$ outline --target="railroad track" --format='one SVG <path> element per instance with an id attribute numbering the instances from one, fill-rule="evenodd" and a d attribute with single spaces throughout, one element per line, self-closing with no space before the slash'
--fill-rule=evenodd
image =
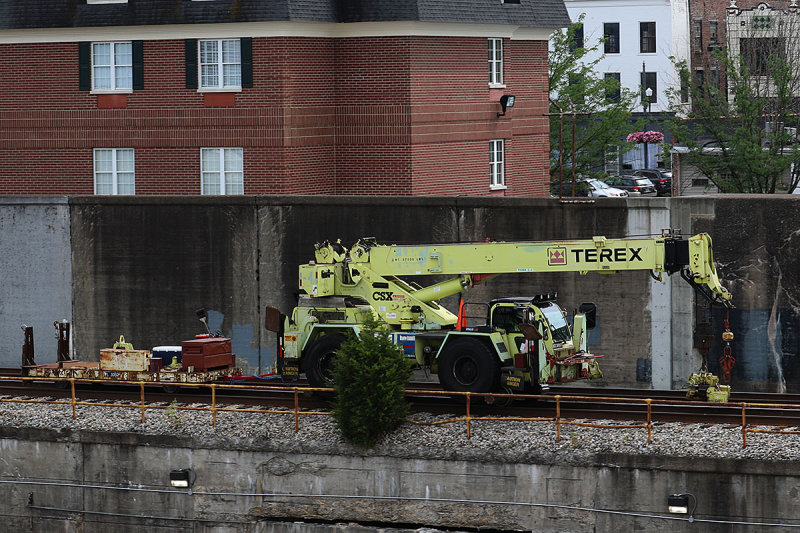
<path id="1" fill-rule="evenodd" d="M 742 415 L 741 402 L 770 405 L 771 407 L 747 407 L 747 421 L 749 425 L 766 425 L 786 427 L 800 426 L 800 408 L 787 406 L 800 404 L 800 395 L 742 392 L 732 394 L 729 404 L 712 404 L 685 400 L 685 391 L 664 391 L 624 389 L 571 387 L 551 387 L 539 398 L 516 399 L 509 405 L 489 404 L 481 397 L 473 397 L 470 402 L 470 416 L 478 417 L 554 418 L 558 408 L 561 418 L 596 420 L 643 421 L 648 417 L 646 399 L 654 400 L 650 406 L 652 420 L 659 422 L 692 422 L 740 425 Z M 248 383 L 248 389 L 217 387 L 214 399 L 217 405 L 237 405 L 294 409 L 295 400 L 303 411 L 329 408 L 331 401 L 306 391 L 298 391 L 296 400 L 291 386 L 306 387 L 308 382 L 299 380 L 293 384 L 269 383 Z M 416 382 L 409 385 L 409 390 L 431 391 L 409 395 L 413 412 L 428 412 L 442 415 L 465 416 L 467 400 L 462 396 L 448 394 L 433 382 Z M 143 391 L 136 385 L 96 383 L 90 384 L 76 382 L 76 399 L 83 401 L 141 403 Z M 72 394 L 70 387 L 60 387 L 52 382 L 1 380 L 0 385 L 0 398 L 9 399 L 22 396 L 31 398 L 42 397 L 65 400 L 70 399 Z M 210 387 L 183 386 L 176 391 L 165 392 L 160 384 L 145 384 L 145 403 L 210 404 L 212 400 Z M 0 375 L 11 376 L 0 369 Z"/>

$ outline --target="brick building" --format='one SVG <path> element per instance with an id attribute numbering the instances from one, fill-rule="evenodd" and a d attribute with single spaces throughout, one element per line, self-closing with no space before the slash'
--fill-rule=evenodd
<path id="1" fill-rule="evenodd" d="M 760 0 L 688 0 L 690 24 L 690 63 L 694 84 L 711 84 L 722 90 L 726 90 L 725 66 L 714 56 L 714 50 L 731 45 L 728 38 L 729 15 L 737 19 L 734 23 L 739 24 L 738 15 L 743 11 L 762 11 L 766 9 L 788 10 L 797 9 L 796 0 L 771 0 L 767 2 Z M 738 53 L 738 41 L 735 47 Z"/>
<path id="2" fill-rule="evenodd" d="M 0 8 L 0 194 L 233 194 L 548 195 L 547 44 L 551 32 L 570 23 L 562 0 L 213 0 L 39 0 L 6 0 Z M 503 116 L 500 100 L 504 95 L 516 98 Z"/>

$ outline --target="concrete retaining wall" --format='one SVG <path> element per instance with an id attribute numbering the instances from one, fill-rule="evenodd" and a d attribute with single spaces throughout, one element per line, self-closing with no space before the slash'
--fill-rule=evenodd
<path id="1" fill-rule="evenodd" d="M 270 303 L 288 311 L 293 304 L 297 265 L 312 259 L 314 242 L 340 238 L 347 245 L 366 235 L 387 243 L 407 243 L 498 240 L 549 240 L 653 234 L 666 227 L 681 228 L 686 235 L 706 230 L 714 238 L 716 258 L 725 283 L 733 292 L 737 309 L 730 316 L 737 364 L 733 374 L 734 389 L 800 390 L 800 318 L 796 309 L 800 294 L 797 214 L 800 200 L 789 196 L 730 196 L 610 200 L 562 205 L 552 199 L 472 198 L 228 197 L 211 198 L 125 197 L 73 197 L 68 200 L 0 198 L 0 366 L 19 366 L 22 338 L 20 323 L 34 324 L 38 361 L 54 362 L 53 320 L 72 319 L 74 356 L 90 360 L 122 334 L 138 348 L 177 343 L 201 331 L 193 311 L 201 307 L 209 308 L 211 327 L 231 336 L 240 362 L 251 372 L 267 372 L 274 362 L 274 337 L 263 329 L 263 308 Z M 598 303 L 599 325 L 590 338 L 593 351 L 605 355 L 603 385 L 645 388 L 676 388 L 684 386 L 688 375 L 699 367 L 700 356 L 693 343 L 698 319 L 709 313 L 677 275 L 663 283 L 653 281 L 645 271 L 609 276 L 568 274 L 552 275 L 506 275 L 468 292 L 469 301 L 558 290 L 561 303 L 570 310 L 586 300 Z M 719 340 L 709 355 L 711 369 L 718 372 L 721 347 Z M 717 340 L 725 316 L 715 310 L 713 320 Z M 454 298 L 443 302 L 455 310 Z"/>
<path id="2" fill-rule="evenodd" d="M 62 531 L 100 532 L 179 531 L 298 531 L 293 522 L 366 522 L 374 526 L 461 528 L 478 528 L 494 531 L 581 532 L 610 531 L 685 532 L 734 532 L 755 530 L 729 523 L 759 517 L 769 523 L 791 523 L 797 519 L 796 506 L 800 501 L 800 466 L 790 462 L 728 461 L 646 456 L 600 455 L 568 464 L 539 450 L 514 457 L 450 450 L 398 450 L 397 455 L 350 454 L 328 450 L 272 448 L 269 443 L 251 443 L 246 446 L 223 446 L 205 440 L 125 434 L 5 429 L 0 430 L 0 497 L 5 503 L 0 509 L 4 530 L 41 532 Z M 697 496 L 696 516 L 704 523 L 680 522 L 666 510 L 667 495 L 688 490 Z M 169 471 L 190 467 L 196 476 L 191 492 L 169 487 Z"/>
<path id="3" fill-rule="evenodd" d="M 21 347 L 23 343 L 22 324 L 34 327 L 37 352 L 50 355 L 55 360 L 57 344 L 53 322 L 59 320 L 72 321 L 72 258 L 70 244 L 70 213 L 66 197 L 8 197 L 0 199 L 0 367 L 19 367 L 21 363 Z"/>

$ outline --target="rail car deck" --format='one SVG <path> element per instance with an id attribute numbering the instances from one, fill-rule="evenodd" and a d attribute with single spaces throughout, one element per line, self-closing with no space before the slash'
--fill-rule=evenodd
<path id="1" fill-rule="evenodd" d="M 159 383 L 205 383 L 220 380 L 241 374 L 241 369 L 237 367 L 192 371 L 166 368 L 158 371 L 106 370 L 101 369 L 98 362 L 65 361 L 60 363 L 24 366 L 21 374 L 26 377 L 91 379 L 127 381 L 141 381 Z"/>

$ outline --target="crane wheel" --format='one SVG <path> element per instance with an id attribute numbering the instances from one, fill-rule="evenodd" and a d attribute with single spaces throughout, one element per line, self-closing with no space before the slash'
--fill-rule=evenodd
<path id="1" fill-rule="evenodd" d="M 446 345 L 438 359 L 438 373 L 440 382 L 446 390 L 469 392 L 491 392 L 498 389 L 500 381 L 500 363 L 497 357 L 486 344 L 475 338 L 466 337 L 453 340 Z"/>
<path id="2" fill-rule="evenodd" d="M 325 335 L 316 340 L 307 351 L 304 357 L 304 368 L 309 384 L 313 387 L 333 387 L 334 382 L 333 375 L 333 368 L 335 361 L 337 351 L 341 345 L 347 338 L 343 335 L 338 333 Z M 330 393 L 317 393 L 321 395 L 330 395 Z"/>

